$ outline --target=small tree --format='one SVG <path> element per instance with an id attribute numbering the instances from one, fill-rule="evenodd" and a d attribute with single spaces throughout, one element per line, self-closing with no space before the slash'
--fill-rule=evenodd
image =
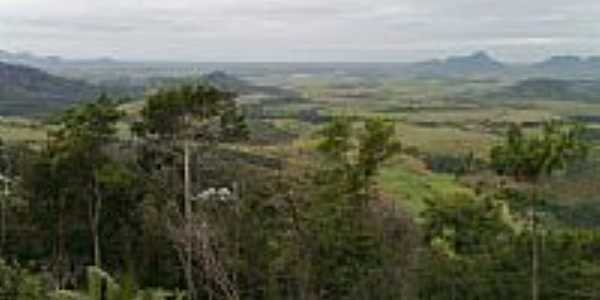
<path id="1" fill-rule="evenodd" d="M 542 135 L 526 136 L 523 132 L 521 127 L 515 124 L 511 125 L 505 141 L 501 144 L 494 147 L 491 152 L 492 165 L 499 174 L 512 177 L 518 182 L 526 183 L 532 188 L 529 196 L 530 204 L 530 219 L 532 234 L 532 276 L 531 280 L 532 300 L 538 300 L 539 295 L 538 286 L 538 274 L 539 264 L 537 238 L 537 227 L 536 208 L 537 200 L 536 185 L 543 176 L 550 176 L 559 170 L 565 169 L 570 164 L 587 156 L 588 146 L 583 140 L 584 127 L 577 125 L 568 125 L 558 121 L 549 121 L 544 124 Z"/>
<path id="2" fill-rule="evenodd" d="M 339 176 L 341 172 L 346 174 L 341 174 L 352 186 L 352 192 L 361 192 L 363 196 L 367 193 L 367 188 L 373 184 L 372 179 L 378 174 L 381 164 L 395 154 L 400 153 L 400 143 L 394 139 L 395 133 L 395 125 L 380 119 L 365 119 L 363 130 L 356 135 L 356 129 L 350 119 L 345 117 L 336 118 L 320 132 L 323 139 L 317 148 L 326 160 L 325 169 L 329 170 L 330 175 Z"/>
<path id="3" fill-rule="evenodd" d="M 49 139 L 45 148 L 33 158 L 28 169 L 24 174 L 23 185 L 33 203 L 31 207 L 39 213 L 36 219 L 40 226 L 57 225 L 57 266 L 61 269 L 66 266 L 65 232 L 67 227 L 66 220 L 82 214 L 77 210 L 87 206 L 87 216 L 93 248 L 92 255 L 95 265 L 101 266 L 101 251 L 99 230 L 105 193 L 110 188 L 104 179 L 108 177 L 109 170 L 115 171 L 113 160 L 107 149 L 115 139 L 117 121 L 124 115 L 117 108 L 117 104 L 103 94 L 96 102 L 73 108 L 60 116 L 54 130 L 48 133 Z M 48 219 L 49 212 L 53 215 Z"/>
<path id="4" fill-rule="evenodd" d="M 187 236 L 192 236 L 192 188 L 190 164 L 192 147 L 197 144 L 211 145 L 224 141 L 229 142 L 247 137 L 248 132 L 243 115 L 238 112 L 235 100 L 236 94 L 219 90 L 211 86 L 199 85 L 194 86 L 188 85 L 177 88 L 163 89 L 148 97 L 141 113 L 142 119 L 134 128 L 138 135 L 147 139 L 170 143 L 168 151 L 173 152 L 178 148 L 183 148 L 183 207 Z M 192 261 L 193 249 L 191 239 L 186 247 L 186 254 L 183 262 L 188 289 L 192 299 L 196 298 L 192 268 Z"/>
<path id="5" fill-rule="evenodd" d="M 99 227 L 104 197 L 104 187 L 113 181 L 107 180 L 113 177 L 110 173 L 119 172 L 115 164 L 111 163 L 111 157 L 107 154 L 105 149 L 113 140 L 117 131 L 116 124 L 124 114 L 118 110 L 118 104 L 110 99 L 106 95 L 102 95 L 95 103 L 88 104 L 68 111 L 60 118 L 59 128 L 54 134 L 54 144 L 62 153 L 61 157 L 73 165 L 71 176 L 76 176 L 72 182 L 79 185 L 73 189 L 83 189 L 81 196 L 86 197 L 88 205 L 88 214 L 90 229 L 93 240 L 93 251 L 94 263 L 97 267 L 101 267 L 101 253 Z"/>
<path id="6" fill-rule="evenodd" d="M 0 182 L 2 186 L 2 192 L 0 206 L 0 254 L 5 254 L 6 241 L 7 221 L 6 222 L 7 214 L 7 208 L 10 197 L 11 191 L 11 187 L 13 179 L 11 179 L 13 170 L 11 159 L 9 156 L 9 149 L 7 145 L 6 146 L 0 137 Z"/>
<path id="7" fill-rule="evenodd" d="M 362 297 L 370 298 L 366 295 L 377 295 L 372 280 L 375 274 L 383 273 L 385 260 L 394 261 L 395 255 L 384 257 L 383 226 L 390 225 L 373 222 L 377 198 L 373 190 L 375 177 L 383 162 L 399 151 L 399 143 L 394 139 L 395 129 L 393 124 L 379 119 L 368 119 L 361 123 L 355 124 L 349 118 L 341 117 L 334 120 L 320 132 L 322 139 L 317 148 L 322 155 L 321 167 L 315 174 L 315 191 L 310 194 L 310 204 L 307 209 L 307 226 L 311 239 L 306 246 L 312 253 L 311 257 L 314 270 L 313 279 L 317 297 L 324 299 L 339 297 L 343 298 L 359 292 Z"/>

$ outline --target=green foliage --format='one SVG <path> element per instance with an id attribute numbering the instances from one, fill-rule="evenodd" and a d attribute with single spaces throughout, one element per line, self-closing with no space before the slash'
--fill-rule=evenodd
<path id="1" fill-rule="evenodd" d="M 485 162 L 475 157 L 473 152 L 469 152 L 467 155 L 459 154 L 461 155 L 451 154 L 427 154 L 423 159 L 426 164 L 428 169 L 436 173 L 444 173 L 459 176 L 467 175 L 475 172 L 479 170 L 483 170 L 486 166 Z"/>
<path id="2" fill-rule="evenodd" d="M 509 204 L 525 201 L 520 193 L 504 191 L 494 195 L 482 198 L 465 197 L 451 198 L 438 198 L 429 202 L 429 208 L 423 213 L 425 241 L 428 248 L 422 258 L 420 277 L 420 299 L 530 299 L 531 247 L 533 232 L 523 229 L 527 223 L 524 217 L 511 209 Z M 594 253 L 600 245 L 598 232 L 594 230 L 585 230 L 560 228 L 545 230 L 541 239 L 540 270 L 540 298 L 545 299 L 593 299 L 600 291 L 598 283 L 600 261 Z"/>
<path id="3" fill-rule="evenodd" d="M 428 201 L 428 207 L 423 214 L 425 234 L 426 240 L 430 243 L 438 244 L 442 241 L 446 244 L 451 246 L 449 256 L 475 253 L 487 253 L 510 240 L 510 236 L 516 233 L 516 224 L 512 216 L 507 203 L 501 200 L 488 198 L 478 199 L 464 194 L 449 197 L 445 199 L 432 199 Z"/>
<path id="4" fill-rule="evenodd" d="M 541 297 L 545 299 L 572 299 L 576 298 L 585 299 L 592 299 L 597 297 L 600 292 L 600 259 L 597 254 L 597 250 L 600 245 L 600 235 L 598 231 L 588 230 L 559 230 L 549 232 L 544 241 L 544 253 L 542 257 L 543 266 L 541 276 L 542 276 Z"/>
<path id="5" fill-rule="evenodd" d="M 480 199 L 465 195 L 446 199 L 440 198 L 429 201 L 429 208 L 423 213 L 425 241 L 428 248 L 425 253 L 420 275 L 420 298 L 425 299 L 505 299 L 510 296 L 514 299 L 525 299 L 526 285 L 520 284 L 518 279 L 527 271 L 521 266 L 527 266 L 518 260 L 523 258 L 513 248 L 519 245 L 518 221 L 512 214 L 507 203 L 503 200 L 493 197 Z"/>
<path id="6" fill-rule="evenodd" d="M 365 121 L 365 132 L 359 136 L 359 151 L 358 164 L 363 171 L 365 177 L 370 178 L 373 176 L 377 175 L 377 171 L 382 163 L 393 155 L 399 153 L 401 149 L 400 143 L 394 140 L 395 134 L 395 129 L 394 125 L 381 119 L 369 119 Z"/>
<path id="7" fill-rule="evenodd" d="M 41 300 L 48 299 L 48 294 L 49 290 L 48 283 L 44 281 L 42 276 L 34 274 L 18 265 L 13 266 L 9 266 L 5 261 L 0 259 L 0 297 L 4 297 L 8 299 L 23 300 Z"/>
<path id="8" fill-rule="evenodd" d="M 523 181 L 536 182 L 540 177 L 551 175 L 555 171 L 564 169 L 569 164 L 576 160 L 584 158 L 588 150 L 588 146 L 583 141 L 582 136 L 585 130 L 581 125 L 567 126 L 558 121 L 551 121 L 544 124 L 543 133 L 541 136 L 525 136 L 521 128 L 517 125 L 513 124 L 508 132 L 506 140 L 504 143 L 493 148 L 491 154 L 492 165 L 498 173 L 513 177 L 519 181 Z"/>
<path id="9" fill-rule="evenodd" d="M 420 293 L 422 299 L 531 299 L 529 282 L 531 258 L 530 256 L 531 238 L 530 232 L 521 232 L 510 230 L 506 223 L 490 216 L 495 214 L 484 206 L 467 202 L 462 205 L 461 213 L 454 217 L 437 219 L 433 214 L 428 216 L 435 218 L 437 224 L 443 224 L 444 230 L 435 229 L 441 236 L 432 239 L 421 266 Z M 544 299 L 594 299 L 600 291 L 598 281 L 600 261 L 594 251 L 600 244 L 597 231 L 570 230 L 546 231 L 542 244 L 543 252 L 539 259 L 541 264 L 540 281 L 540 297 Z"/>
<path id="10" fill-rule="evenodd" d="M 235 105 L 231 105 L 230 107 L 225 110 L 220 119 L 221 133 L 221 139 L 226 142 L 234 142 L 240 140 L 247 139 L 250 135 L 250 131 L 246 122 L 245 115 L 240 113 Z"/>
<path id="11" fill-rule="evenodd" d="M 390 262 L 395 260 L 398 256 L 387 252 L 388 246 L 382 239 L 383 225 L 369 222 L 374 213 L 372 205 L 378 198 L 371 193 L 373 175 L 377 174 L 381 164 L 399 150 L 399 144 L 393 139 L 394 129 L 393 125 L 378 119 L 366 120 L 363 131 L 356 135 L 352 122 L 345 118 L 340 118 L 327 125 L 321 132 L 323 138 L 318 148 L 326 159 L 315 177 L 316 185 L 306 216 L 306 227 L 311 238 L 309 249 L 313 249 L 310 264 L 314 270 L 314 283 L 318 295 L 323 299 L 351 299 L 357 295 L 363 297 L 376 295 L 377 283 L 370 281 L 382 274 L 386 260 Z"/>
<path id="12" fill-rule="evenodd" d="M 118 110 L 117 103 L 102 95 L 97 102 L 81 106 L 68 111 L 58 119 L 55 129 L 49 134 L 50 138 L 45 147 L 33 154 L 23 173 L 21 186 L 25 189 L 23 195 L 28 202 L 34 217 L 33 223 L 51 243 L 39 245 L 37 251 L 52 251 L 52 270 L 62 284 L 68 270 L 69 259 L 74 259 L 70 254 L 82 248 L 92 249 L 81 236 L 89 229 L 90 240 L 97 241 L 101 233 L 104 216 L 107 212 L 102 212 L 103 200 L 113 200 L 123 202 L 123 198 L 127 199 L 133 180 L 128 170 L 116 160 L 116 153 L 108 149 L 115 144 L 116 124 L 124 114 Z M 119 211 L 113 209 L 119 206 L 104 204 L 112 209 L 111 214 L 115 215 Z M 94 251 L 95 260 L 99 262 L 100 250 Z"/>
<path id="13" fill-rule="evenodd" d="M 347 154 L 352 148 L 352 129 L 353 123 L 348 117 L 340 117 L 334 119 L 331 123 L 321 130 L 320 134 L 323 138 L 323 140 L 318 146 L 318 150 L 326 155 L 335 161 L 343 161 L 347 159 Z"/>
<path id="14" fill-rule="evenodd" d="M 107 95 L 103 94 L 98 98 L 96 102 L 88 104 L 68 110 L 58 120 L 61 128 L 57 134 L 66 138 L 94 139 L 96 143 L 108 142 L 106 138 L 116 134 L 116 122 L 125 115 L 124 113 L 118 110 L 118 104 L 109 98 Z"/>
<path id="15" fill-rule="evenodd" d="M 87 290 L 90 300 L 101 300 L 102 285 L 105 281 L 105 289 L 107 300 L 117 300 L 117 296 L 119 295 L 119 287 L 115 280 L 108 274 L 104 271 L 96 267 L 88 267 L 87 272 L 88 290 Z"/>
<path id="16" fill-rule="evenodd" d="M 0 171 L 11 169 L 11 177 L 17 178 L 8 227 L 15 234 L 5 255 L 24 261 L 32 260 L 49 274 L 36 275 L 19 267 L 0 266 L 0 284 L 26 299 L 46 299 L 45 275 L 62 288 L 85 290 L 89 293 L 60 291 L 50 293 L 50 299 L 97 300 L 102 277 L 107 279 L 109 300 L 184 299 L 187 294 L 174 292 L 186 287 L 180 268 L 187 238 L 193 237 L 193 278 L 200 299 L 312 299 L 528 299 L 532 232 L 526 229 L 527 196 L 516 189 L 495 194 L 485 189 L 480 198 L 449 175 L 431 174 L 422 164 L 418 151 L 401 166 L 389 161 L 400 148 L 396 135 L 428 146 L 432 156 L 424 158 L 430 169 L 459 174 L 483 169 L 473 152 L 465 155 L 446 154 L 435 141 L 447 137 L 436 126 L 400 125 L 383 119 L 339 117 L 322 128 L 316 149 L 286 153 L 287 148 L 254 148 L 250 144 L 234 145 L 250 133 L 235 102 L 235 95 L 206 86 L 191 86 L 163 89 L 147 98 L 134 130 L 140 138 L 130 141 L 117 138 L 117 125 L 127 128 L 117 104 L 106 97 L 69 111 L 56 120 L 46 143 L 26 151 L 10 148 L 8 162 L 1 160 Z M 592 228 L 584 231 L 557 225 L 538 230 L 541 246 L 540 288 L 543 299 L 587 299 L 599 293 L 598 233 Z M 539 135 L 527 135 L 517 126 L 512 127 L 505 142 L 491 152 L 494 171 L 532 184 L 563 169 L 587 153 L 582 128 L 550 121 Z M 192 197 L 192 234 L 182 230 L 183 164 L 179 142 L 186 140 L 192 194 L 201 196 L 208 188 L 230 188 L 230 196 L 216 199 Z M 99 240 L 104 271 L 90 267 L 87 281 L 78 270 L 94 261 L 91 248 Z M 413 202 L 413 215 L 408 214 L 394 196 Z M 558 207 L 543 207 L 548 220 L 560 214 Z M 458 127 L 444 132 L 462 135 L 475 129 Z M 462 154 L 466 143 L 456 143 L 455 136 L 447 138 Z M 405 112 L 442 108 L 414 107 Z M 123 273 L 126 265 L 136 277 Z M 396 130 L 396 125 L 411 129 Z"/>
<path id="17" fill-rule="evenodd" d="M 404 163 L 386 165 L 382 170 L 378 180 L 379 187 L 385 194 L 390 196 L 409 212 L 414 216 L 420 216 L 422 211 L 427 208 L 426 201 L 429 199 L 434 199 L 450 197 L 463 194 L 470 195 L 475 194 L 472 190 L 460 183 L 454 176 L 443 174 L 439 174 L 424 172 L 419 170 L 415 170 Z"/>
<path id="18" fill-rule="evenodd" d="M 395 154 L 400 153 L 400 143 L 394 139 L 395 129 L 394 124 L 380 119 L 366 119 L 360 132 L 354 127 L 354 123 L 346 117 L 341 117 L 335 119 L 323 129 L 320 132 L 322 139 L 317 148 L 327 161 L 322 175 L 326 176 L 340 177 L 348 180 L 350 190 L 358 191 L 366 188 L 372 178 L 377 175 L 381 164 Z"/>
<path id="19" fill-rule="evenodd" d="M 139 135 L 155 134 L 168 138 L 176 138 L 184 136 L 188 138 L 198 135 L 206 139 L 215 138 L 212 126 L 213 121 L 217 120 L 224 137 L 229 140 L 236 136 L 243 137 L 248 134 L 243 115 L 238 113 L 235 101 L 236 94 L 222 91 L 210 86 L 200 85 L 186 85 L 178 88 L 162 89 L 147 98 L 141 113 L 142 121 L 136 125 L 135 129 Z"/>
<path id="20" fill-rule="evenodd" d="M 89 300 L 88 296 L 78 292 L 65 290 L 58 290 L 50 293 L 49 299 L 52 300 Z"/>

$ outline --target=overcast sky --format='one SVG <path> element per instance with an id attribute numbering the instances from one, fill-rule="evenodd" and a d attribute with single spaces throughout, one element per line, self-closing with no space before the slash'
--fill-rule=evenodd
<path id="1" fill-rule="evenodd" d="M 538 60 L 548 55 L 563 54 L 600 55 L 600 0 L 294 0 L 0 0 L 0 49 L 12 51 L 29 51 L 46 55 L 58 55 L 74 58 L 108 56 L 122 59 L 186 61 L 413 61 L 455 54 L 461 54 L 483 49 L 504 60 L 521 61 Z"/>

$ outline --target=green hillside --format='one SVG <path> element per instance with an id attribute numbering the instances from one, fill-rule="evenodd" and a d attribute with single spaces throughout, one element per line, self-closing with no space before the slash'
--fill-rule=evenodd
<path id="1" fill-rule="evenodd" d="M 65 107 L 86 99 L 92 99 L 100 92 L 99 89 L 82 81 L 67 79 L 52 75 L 37 69 L 23 66 L 0 63 L 0 115 L 26 115 L 46 113 L 59 110 Z"/>

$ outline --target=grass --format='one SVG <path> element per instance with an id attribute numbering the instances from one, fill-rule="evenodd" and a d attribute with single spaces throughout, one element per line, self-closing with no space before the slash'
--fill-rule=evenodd
<path id="1" fill-rule="evenodd" d="M 434 174 L 428 171 L 418 162 L 408 158 L 403 158 L 390 163 L 383 168 L 379 176 L 378 184 L 381 192 L 387 197 L 395 200 L 414 216 L 418 216 L 426 207 L 425 200 L 449 196 L 447 195 L 466 194 L 472 195 L 474 193 L 470 189 L 461 185 L 453 176 L 447 175 Z"/>
<path id="2" fill-rule="evenodd" d="M 13 143 L 34 142 L 44 140 L 46 137 L 46 131 L 44 127 L 32 121 L 27 120 L 23 119 L 11 118 L 2 118 L 0 121 L 0 138 L 5 142 Z"/>
<path id="3" fill-rule="evenodd" d="M 420 151 L 435 154 L 467 154 L 472 151 L 477 157 L 486 158 L 497 137 L 481 131 L 473 130 L 466 130 L 458 128 L 444 126 L 436 127 L 427 127 L 414 125 L 406 123 L 396 123 L 397 136 L 404 146 L 412 146 L 417 147 Z"/>

